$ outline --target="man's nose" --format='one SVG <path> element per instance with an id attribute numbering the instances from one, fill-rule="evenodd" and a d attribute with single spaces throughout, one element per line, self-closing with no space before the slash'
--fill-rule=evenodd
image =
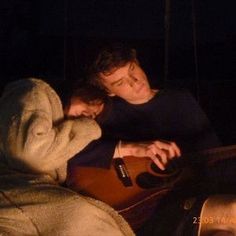
<path id="1" fill-rule="evenodd" d="M 130 76 L 128 82 L 131 87 L 133 87 L 138 81 L 138 79 L 136 77 Z"/>

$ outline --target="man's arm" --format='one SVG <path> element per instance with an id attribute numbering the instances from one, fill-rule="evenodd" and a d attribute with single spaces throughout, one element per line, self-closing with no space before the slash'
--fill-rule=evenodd
<path id="1" fill-rule="evenodd" d="M 107 140 L 99 139 L 92 142 L 85 148 L 79 153 L 78 153 L 70 160 L 69 161 L 69 166 L 81 165 L 88 166 L 94 166 L 104 168 L 109 168 L 115 151 L 116 146 L 118 142 L 117 140 Z"/>
<path id="2" fill-rule="evenodd" d="M 156 140 L 147 142 L 125 142 L 113 140 L 104 140 L 100 139 L 92 142 L 83 150 L 79 153 L 74 156 L 69 162 L 69 168 L 78 165 L 93 166 L 105 168 L 109 168 L 113 158 L 122 158 L 126 156 L 134 156 L 142 158 L 143 157 L 149 157 L 160 169 L 164 170 L 166 165 L 168 161 L 176 157 L 180 157 L 181 152 L 178 146 L 173 142 L 165 142 Z"/>
<path id="3" fill-rule="evenodd" d="M 182 135 L 186 137 L 184 141 L 185 141 L 185 146 L 187 147 L 187 151 L 202 150 L 216 147 L 222 145 L 214 130 L 211 123 L 206 114 L 195 99 L 189 92 L 185 92 L 182 97 L 181 107 L 181 111 L 179 112 L 180 119 L 182 119 L 182 123 L 184 128 Z M 181 117 L 181 112 L 184 114 Z"/>

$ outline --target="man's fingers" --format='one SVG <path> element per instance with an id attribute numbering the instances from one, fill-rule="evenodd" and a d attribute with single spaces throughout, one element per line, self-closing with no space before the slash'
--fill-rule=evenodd
<path id="1" fill-rule="evenodd" d="M 163 149 L 161 149 L 155 146 L 155 145 L 151 145 L 147 148 L 156 156 L 159 156 L 161 161 L 164 165 L 166 164 L 169 158 L 169 154 L 170 156 L 169 152 Z"/>
<path id="2" fill-rule="evenodd" d="M 160 159 L 160 157 L 155 155 L 151 155 L 150 157 L 155 164 L 162 170 L 165 170 L 165 166 Z"/>
<path id="3" fill-rule="evenodd" d="M 175 142 L 167 142 L 156 141 L 152 142 L 160 149 L 165 150 L 168 152 L 169 156 L 169 157 L 173 158 L 171 157 L 179 157 L 181 154 L 180 148 L 177 146 Z"/>
<path id="4" fill-rule="evenodd" d="M 169 155 L 169 153 L 164 150 L 160 149 L 158 149 L 156 153 L 156 155 L 161 162 L 162 162 L 165 166 L 170 158 Z"/>
<path id="5" fill-rule="evenodd" d="M 165 169 L 165 165 L 167 164 L 169 159 L 170 159 L 168 155 L 170 155 L 165 151 L 157 148 L 153 145 L 151 145 L 150 147 L 149 145 L 148 151 L 148 155 L 159 168 L 163 170 Z"/>
<path id="6" fill-rule="evenodd" d="M 156 165 L 162 170 L 164 170 L 166 165 L 169 161 L 170 160 L 176 157 L 179 157 L 181 153 L 179 147 L 173 142 L 166 142 L 155 140 L 157 141 L 150 142 L 136 143 L 132 143 L 128 145 L 126 145 L 126 153 L 123 149 L 123 153 L 125 153 L 125 155 L 131 155 L 139 157 L 147 157 L 151 158 Z"/>
<path id="7" fill-rule="evenodd" d="M 174 150 L 177 155 L 177 157 L 180 157 L 181 155 L 181 150 L 180 149 L 175 142 L 171 142 L 171 146 Z"/>

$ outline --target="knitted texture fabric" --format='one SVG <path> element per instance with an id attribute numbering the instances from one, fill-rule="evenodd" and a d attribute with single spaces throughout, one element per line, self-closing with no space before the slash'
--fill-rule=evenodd
<path id="1" fill-rule="evenodd" d="M 93 140 L 99 138 L 101 134 L 101 130 L 95 121 L 87 118 L 83 118 L 72 120 L 64 120 L 62 105 L 60 100 L 57 94 L 48 84 L 41 80 L 37 79 L 27 79 L 14 82 L 7 86 L 0 100 L 0 150 L 5 157 L 5 161 L 9 167 L 21 171 L 33 173 L 45 173 L 50 175 L 56 180 L 60 182 L 64 182 L 66 175 L 66 164 L 69 159 L 84 148 L 89 143 Z"/>
<path id="2" fill-rule="evenodd" d="M 90 198 L 85 197 L 59 185 L 66 177 L 67 161 L 74 155 L 79 152 L 93 140 L 99 138 L 102 132 L 94 120 L 86 118 L 81 118 L 70 120 L 64 120 L 62 104 L 57 94 L 48 84 L 41 80 L 32 78 L 13 82 L 6 87 L 0 100 L 0 215 L 0 236 L 7 236 L 91 236 L 95 235 L 134 236 L 133 232 L 125 220 L 113 209 L 104 203 Z"/>

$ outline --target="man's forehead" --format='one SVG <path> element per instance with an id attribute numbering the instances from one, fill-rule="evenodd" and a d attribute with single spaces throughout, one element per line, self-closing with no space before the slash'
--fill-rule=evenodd
<path id="1" fill-rule="evenodd" d="M 105 74 L 101 75 L 100 79 L 101 78 L 102 83 L 112 85 L 116 83 L 120 80 L 122 79 L 124 73 L 118 70 L 116 70 L 116 71 L 108 75 L 103 75 Z"/>
<path id="2" fill-rule="evenodd" d="M 125 72 L 129 69 L 133 62 L 127 62 L 125 65 L 117 67 L 112 68 L 109 72 L 102 72 L 98 75 L 102 78 L 106 78 L 105 79 L 107 78 L 112 79 L 119 77 L 119 75 L 120 75 Z"/>

